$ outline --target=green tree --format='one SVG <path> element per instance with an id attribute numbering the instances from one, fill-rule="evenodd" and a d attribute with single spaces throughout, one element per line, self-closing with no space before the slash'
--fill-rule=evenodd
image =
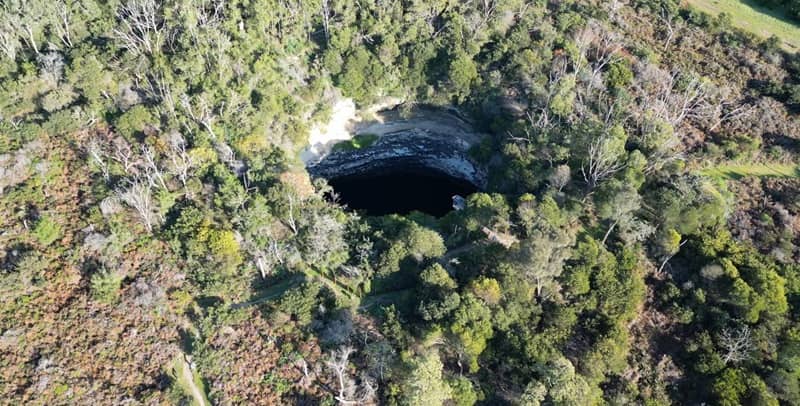
<path id="1" fill-rule="evenodd" d="M 502 297 L 502 291 L 500 285 L 497 280 L 492 278 L 481 277 L 470 282 L 469 289 L 475 296 L 483 300 L 487 304 L 491 306 L 498 305 Z"/>
<path id="2" fill-rule="evenodd" d="M 442 372 L 443 365 L 437 352 L 433 350 L 429 350 L 411 360 L 409 367 L 409 372 L 401 386 L 402 403 L 411 406 L 432 406 L 441 405 L 451 397 L 451 388 L 443 381 Z"/>
<path id="3" fill-rule="evenodd" d="M 490 309 L 480 300 L 470 293 L 463 295 L 460 305 L 455 311 L 452 317 L 452 323 L 450 326 L 450 332 L 455 336 L 458 341 L 458 346 L 463 349 L 469 363 L 470 372 L 477 372 L 479 368 L 478 365 L 478 358 L 487 346 L 487 341 L 492 337 L 493 332 Z"/>
<path id="4" fill-rule="evenodd" d="M 390 247 L 381 255 L 379 271 L 384 275 L 399 271 L 402 263 L 405 259 L 410 259 L 417 263 L 424 262 L 426 259 L 440 257 L 447 251 L 442 237 L 435 231 L 413 222 L 402 222 L 396 237 L 390 243 Z"/>
<path id="5" fill-rule="evenodd" d="M 614 229 L 618 227 L 620 231 L 620 237 L 627 245 L 644 240 L 648 236 L 654 231 L 652 226 L 637 218 L 636 213 L 641 209 L 642 199 L 638 192 L 628 184 L 624 184 L 617 182 L 607 184 L 596 194 L 595 199 L 598 215 L 609 223 L 601 243 L 605 244 Z"/>
<path id="6" fill-rule="evenodd" d="M 573 106 L 576 95 L 575 89 L 576 83 L 575 75 L 567 75 L 555 84 L 555 89 L 554 94 L 550 100 L 549 105 L 550 110 L 557 116 L 565 118 L 572 114 L 574 108 Z"/>
<path id="7" fill-rule="evenodd" d="M 464 102 L 470 93 L 472 83 L 478 79 L 478 74 L 477 67 L 471 56 L 464 51 L 459 49 L 455 53 L 450 62 L 448 74 L 452 94 L 459 103 Z"/>
<path id="8" fill-rule="evenodd" d="M 146 126 L 156 124 L 155 118 L 149 110 L 142 105 L 136 105 L 121 115 L 116 121 L 115 126 L 118 132 L 124 136 L 127 140 L 132 141 L 134 136 L 138 135 L 144 130 Z"/>
<path id="9" fill-rule="evenodd" d="M 283 294 L 276 305 L 276 309 L 284 313 L 291 315 L 293 319 L 301 325 L 308 325 L 311 321 L 316 307 L 317 309 L 317 300 L 320 293 L 321 287 L 320 283 L 306 282 L 300 286 L 290 289 Z"/>
<path id="10" fill-rule="evenodd" d="M 479 399 L 479 393 L 477 393 L 472 382 L 467 378 L 463 376 L 449 378 L 447 382 L 452 391 L 452 401 L 457 406 L 473 406 Z"/>
<path id="11" fill-rule="evenodd" d="M 420 273 L 419 303 L 417 307 L 417 313 L 421 316 L 423 320 L 432 321 L 438 321 L 446 318 L 458 307 L 461 302 L 461 298 L 458 292 L 455 291 L 457 284 L 440 264 L 434 263 Z"/>
<path id="12" fill-rule="evenodd" d="M 567 406 L 592 405 L 600 404 L 601 400 L 597 394 L 598 390 L 590 387 L 583 377 L 575 372 L 575 368 L 570 361 L 563 357 L 559 357 L 539 367 L 542 375 L 541 383 L 546 389 L 546 398 L 554 404 Z M 529 397 L 533 400 L 537 399 L 537 393 L 541 393 L 541 386 L 534 384 L 531 391 L 533 395 Z M 536 404 L 534 401 L 530 404 Z"/>

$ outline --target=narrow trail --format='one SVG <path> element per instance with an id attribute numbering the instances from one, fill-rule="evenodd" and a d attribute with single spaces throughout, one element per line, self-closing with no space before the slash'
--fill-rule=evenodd
<path id="1" fill-rule="evenodd" d="M 239 309 L 263 303 L 279 297 L 286 291 L 298 285 L 307 278 L 316 278 L 338 296 L 344 297 L 354 303 L 359 303 L 358 310 L 365 310 L 377 304 L 389 303 L 401 296 L 410 293 L 414 288 L 406 288 L 361 296 L 342 283 L 334 280 L 323 274 L 313 270 L 308 270 L 303 274 L 294 276 L 266 289 L 261 296 L 244 302 L 236 303 L 231 305 L 231 309 Z M 445 255 L 436 261 L 449 270 L 450 261 L 454 258 L 479 246 L 486 244 L 486 241 L 481 240 L 468 243 L 448 251 Z"/>
<path id="2" fill-rule="evenodd" d="M 211 406 L 203 390 L 197 386 L 195 378 L 190 365 L 185 354 L 181 352 L 179 356 L 177 357 L 175 367 L 176 377 L 181 385 L 191 396 L 195 405 L 204 406 Z"/>
<path id="3" fill-rule="evenodd" d="M 261 296 L 244 302 L 231 304 L 231 309 L 238 309 L 262 303 L 271 300 L 280 296 L 286 291 L 300 284 L 304 279 L 302 275 L 297 275 L 272 286 L 271 286 L 263 291 Z"/>

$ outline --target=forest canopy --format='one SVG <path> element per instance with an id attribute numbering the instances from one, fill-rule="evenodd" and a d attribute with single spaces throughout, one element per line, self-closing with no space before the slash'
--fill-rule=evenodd
<path id="1" fill-rule="evenodd" d="M 0 3 L 0 359 L 0 398 L 16 404 L 388 404 L 392 405 L 799 404 L 800 390 L 800 55 L 783 51 L 778 40 L 735 29 L 726 15 L 711 16 L 671 0 L 592 1 L 312 0 L 11 0 Z M 440 218 L 419 211 L 375 217 L 345 207 L 325 179 L 311 179 L 300 157 L 312 130 L 326 124 L 341 100 L 352 100 L 360 111 L 398 99 L 400 114 L 421 105 L 458 112 L 486 136 L 468 155 L 487 172 L 487 185 Z M 371 147 L 378 135 L 349 141 L 338 153 Z"/>

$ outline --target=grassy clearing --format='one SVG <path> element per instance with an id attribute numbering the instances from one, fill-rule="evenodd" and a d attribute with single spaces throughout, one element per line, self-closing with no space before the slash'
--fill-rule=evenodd
<path id="1" fill-rule="evenodd" d="M 699 172 L 704 175 L 716 178 L 737 180 L 746 177 L 772 177 L 795 178 L 800 178 L 800 167 L 789 164 L 733 164 L 729 165 L 719 165 L 714 167 L 701 170 Z"/>
<path id="2" fill-rule="evenodd" d="M 723 12 L 731 15 L 734 26 L 751 32 L 764 38 L 774 35 L 782 40 L 784 49 L 791 52 L 800 52 L 800 25 L 794 23 L 782 12 L 761 6 L 750 0 L 687 0 L 687 3 L 700 10 L 715 16 Z"/>

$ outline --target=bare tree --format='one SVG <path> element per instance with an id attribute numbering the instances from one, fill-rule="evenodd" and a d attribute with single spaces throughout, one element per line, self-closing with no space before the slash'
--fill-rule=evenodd
<path id="1" fill-rule="evenodd" d="M 65 63 L 64 58 L 60 52 L 52 51 L 37 55 L 37 61 L 42 79 L 50 85 L 51 87 L 56 88 L 61 80 L 62 79 L 65 67 Z"/>
<path id="2" fill-rule="evenodd" d="M 289 253 L 286 245 L 274 239 L 269 240 L 266 247 L 259 247 L 255 244 L 249 241 L 246 241 L 246 245 L 248 250 L 254 259 L 255 264 L 262 278 L 264 278 L 273 273 L 275 266 L 284 264 Z"/>
<path id="3" fill-rule="evenodd" d="M 628 19 L 623 15 L 621 16 L 619 12 L 621 10 L 625 7 L 625 3 L 620 0 L 610 0 L 603 3 L 605 9 L 608 13 L 610 20 L 620 25 L 621 27 L 626 28 L 629 24 Z"/>
<path id="4" fill-rule="evenodd" d="M 618 189 L 610 191 L 607 197 L 597 201 L 597 212 L 600 217 L 611 223 L 602 240 L 603 246 L 615 228 L 619 228 L 620 239 L 627 243 L 633 243 L 641 241 L 655 231 L 654 227 L 647 223 L 637 218 L 636 213 L 641 207 L 642 198 L 638 193 L 636 189 L 629 185 L 624 185 Z"/>
<path id="5" fill-rule="evenodd" d="M 590 142 L 584 162 L 581 166 L 581 172 L 589 188 L 594 188 L 603 180 L 608 178 L 624 168 L 625 164 L 622 160 L 624 153 L 624 147 L 621 151 L 618 145 L 620 141 L 606 132 Z"/>
<path id="6" fill-rule="evenodd" d="M 164 77 L 163 73 L 155 73 L 146 75 L 145 78 L 137 77 L 137 87 L 141 88 L 146 91 L 149 97 L 161 101 L 158 108 L 161 110 L 161 105 L 165 107 L 167 113 L 173 117 L 176 117 L 176 105 L 175 100 L 169 80 Z"/>
<path id="7" fill-rule="evenodd" d="M 127 186 L 117 189 L 116 193 L 120 200 L 136 210 L 143 224 L 148 232 L 152 232 L 154 225 L 160 221 L 161 217 L 153 200 L 151 182 L 139 179 L 129 180 Z"/>
<path id="8" fill-rule="evenodd" d="M 344 403 L 346 399 L 353 395 L 355 391 L 355 385 L 348 373 L 349 365 L 349 358 L 355 350 L 351 347 L 347 346 L 338 349 L 331 353 L 325 364 L 333 374 L 338 384 L 338 394 L 336 398 L 340 403 Z"/>
<path id="9" fill-rule="evenodd" d="M 294 210 L 295 198 L 292 193 L 287 192 L 286 195 L 288 204 L 288 208 L 286 217 L 284 222 L 289 226 L 293 233 L 293 234 L 297 235 L 298 231 L 297 223 L 294 216 Z"/>
<path id="10" fill-rule="evenodd" d="M 0 49 L 7 58 L 11 60 L 15 60 L 17 51 L 22 46 L 18 38 L 17 20 L 17 16 L 12 13 L 10 9 L 10 5 L 0 4 Z"/>
<path id="11" fill-rule="evenodd" d="M 332 352 L 325 364 L 332 374 L 337 385 L 335 398 L 341 405 L 361 404 L 366 403 L 374 398 L 377 389 L 368 377 L 361 380 L 361 385 L 357 385 L 356 381 L 349 375 L 349 358 L 355 351 L 351 346 L 344 346 Z"/>
<path id="12" fill-rule="evenodd" d="M 494 0 L 480 0 L 480 9 L 484 21 L 488 21 L 494 14 L 496 10 L 497 6 L 497 2 Z"/>
<path id="13" fill-rule="evenodd" d="M 169 149 L 168 154 L 171 164 L 171 169 L 173 173 L 185 188 L 191 171 L 194 168 L 195 164 L 194 160 L 187 150 L 186 142 L 182 135 L 176 131 L 172 131 L 168 136 Z"/>
<path id="14" fill-rule="evenodd" d="M 640 114 L 662 120 L 677 128 L 686 119 L 702 119 L 707 118 L 713 113 L 712 88 L 709 84 L 694 77 L 679 81 L 684 74 L 677 71 L 670 74 L 653 65 L 638 66 L 639 73 L 635 85 L 636 90 L 639 95 Z"/>
<path id="15" fill-rule="evenodd" d="M 139 172 L 135 169 L 138 164 L 138 158 L 127 142 L 120 137 L 114 140 L 114 151 L 112 156 L 111 154 L 112 159 L 116 161 L 122 166 L 126 174 L 134 174 Z"/>
<path id="16" fill-rule="evenodd" d="M 330 42 L 330 20 L 332 16 L 330 5 L 330 0 L 321 0 L 321 12 L 323 27 L 324 34 L 325 36 L 326 42 Z"/>
<path id="17" fill-rule="evenodd" d="M 16 56 L 16 52 L 22 45 L 21 39 L 29 45 L 37 55 L 40 51 L 35 37 L 50 23 L 51 14 L 47 2 L 39 1 L 22 1 L 6 1 L 0 2 L 0 48 L 6 56 L 13 60 Z"/>
<path id="18" fill-rule="evenodd" d="M 366 363 L 371 375 L 376 377 L 381 382 L 383 382 L 391 371 L 390 367 L 396 356 L 395 350 L 392 347 L 385 339 L 380 339 L 369 344 L 366 344 L 365 353 Z"/>
<path id="19" fill-rule="evenodd" d="M 87 151 L 92 158 L 95 163 L 97 164 L 101 171 L 105 180 L 109 180 L 110 176 L 109 166 L 107 162 L 107 156 L 105 152 L 97 141 L 98 140 L 91 140 L 87 148 Z"/>
<path id="20" fill-rule="evenodd" d="M 747 359 L 752 348 L 751 333 L 749 326 L 745 325 L 736 329 L 724 328 L 719 338 L 720 345 L 725 352 L 723 356 L 723 360 L 725 364 L 732 362 L 739 362 Z"/>
<path id="21" fill-rule="evenodd" d="M 345 232 L 345 226 L 341 223 L 332 215 L 315 211 L 310 212 L 312 213 L 305 214 L 301 220 L 304 224 L 303 231 L 303 245 L 305 258 L 310 264 L 323 265 L 330 259 L 332 254 L 338 252 L 346 250 L 347 246 L 343 236 Z"/>
<path id="22" fill-rule="evenodd" d="M 181 11 L 185 14 L 194 16 L 194 19 L 188 19 L 188 21 L 194 21 L 196 24 L 187 24 L 182 27 L 192 40 L 192 44 L 201 44 L 201 29 L 217 28 L 223 20 L 225 7 L 227 0 L 194 0 L 184 8 Z"/>
<path id="23" fill-rule="evenodd" d="M 117 11 L 118 26 L 113 31 L 116 38 L 120 40 L 123 47 L 137 54 L 144 54 L 151 55 L 160 48 L 163 41 L 164 28 L 161 0 L 128 0 L 125 4 L 121 5 Z"/>
<path id="24" fill-rule="evenodd" d="M 662 261 L 657 271 L 656 270 L 656 275 L 661 275 L 668 262 L 677 254 L 672 254 L 667 256 L 662 260 Z M 682 246 L 688 241 L 683 241 L 680 245 Z"/>
<path id="25" fill-rule="evenodd" d="M 683 19 L 677 18 L 677 15 L 667 10 L 667 8 L 662 6 L 659 18 L 663 26 L 666 30 L 666 37 L 664 41 L 664 51 L 668 50 L 676 34 L 682 30 L 685 26 Z"/>
<path id="26" fill-rule="evenodd" d="M 557 295 L 561 289 L 557 279 L 563 271 L 563 264 L 569 257 L 570 248 L 574 242 L 574 237 L 564 229 L 554 228 L 546 231 L 546 227 L 541 228 L 537 227 L 530 237 L 521 244 L 516 258 L 521 264 L 526 278 L 534 284 L 536 296 L 543 299 Z"/>
<path id="27" fill-rule="evenodd" d="M 622 43 L 622 38 L 615 32 L 606 28 L 596 21 L 593 20 L 588 23 L 586 27 L 577 34 L 575 40 L 580 52 L 580 57 L 578 61 L 574 61 L 576 71 L 580 71 L 585 68 L 588 70 L 589 76 L 587 81 L 590 88 L 595 88 L 602 85 L 602 83 L 598 83 L 601 73 L 606 66 L 619 58 L 618 52 L 623 48 Z"/>
<path id="28" fill-rule="evenodd" d="M 198 96 L 191 99 L 186 94 L 180 95 L 180 103 L 189 117 L 196 123 L 200 125 L 208 132 L 212 139 L 217 139 L 213 129 L 213 124 L 216 119 L 216 116 L 213 111 L 213 108 L 208 104 L 203 96 Z"/>
<path id="29" fill-rule="evenodd" d="M 49 10 L 44 9 L 46 2 L 27 1 L 19 3 L 21 17 L 19 20 L 22 30 L 26 33 L 25 39 L 37 55 L 40 51 L 36 41 L 36 33 L 41 30 L 44 26 L 48 24 L 48 18 L 50 17 Z"/>
<path id="30" fill-rule="evenodd" d="M 57 32 L 63 44 L 69 48 L 74 47 L 71 39 L 70 30 L 72 19 L 72 15 L 69 6 L 65 0 L 58 0 L 55 2 L 57 22 L 54 24 Z"/>
<path id="31" fill-rule="evenodd" d="M 163 177 L 163 172 L 156 162 L 156 155 L 152 148 L 148 146 L 142 146 L 141 150 L 145 168 L 145 174 L 149 182 L 154 186 L 159 186 L 168 191 L 168 189 Z"/>
<path id="32" fill-rule="evenodd" d="M 534 107 L 533 111 L 526 111 L 526 117 L 528 122 L 532 128 L 545 133 L 555 127 L 555 115 L 551 115 L 549 107 L 553 99 L 558 92 L 560 82 L 566 77 L 569 66 L 569 62 L 567 58 L 562 56 L 557 56 L 552 62 L 548 78 L 547 91 L 538 106 Z M 510 136 L 513 140 L 524 141 L 530 142 L 532 139 L 532 134 L 526 131 L 526 138 Z"/>
<path id="33" fill-rule="evenodd" d="M 663 121 L 662 124 L 646 124 L 642 126 L 643 131 L 638 133 L 637 137 L 643 152 L 645 152 L 648 158 L 644 170 L 645 173 L 649 174 L 669 163 L 683 159 L 684 155 L 680 148 L 681 143 L 674 129 L 670 126 L 665 126 Z"/>
<path id="34" fill-rule="evenodd" d="M 748 117 L 755 111 L 755 107 L 746 103 L 737 105 L 734 102 L 723 101 L 716 103 L 714 103 L 712 116 L 715 117 L 715 121 L 711 125 L 708 130 L 713 131 L 724 122 L 738 119 Z"/>
<path id="35" fill-rule="evenodd" d="M 480 34 L 487 32 L 483 29 L 496 13 L 497 5 L 497 0 L 481 0 L 477 2 L 477 13 L 470 13 L 466 17 L 469 22 L 468 27 L 472 34 L 471 37 L 475 38 Z"/>

